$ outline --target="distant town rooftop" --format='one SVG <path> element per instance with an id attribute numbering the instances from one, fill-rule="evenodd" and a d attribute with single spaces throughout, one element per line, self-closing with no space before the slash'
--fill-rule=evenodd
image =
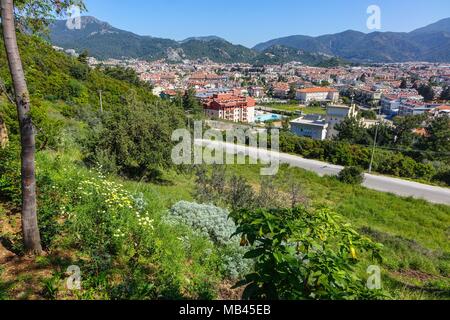
<path id="1" fill-rule="evenodd" d="M 303 93 L 314 93 L 331 92 L 338 92 L 338 90 L 333 88 L 323 87 L 315 87 L 311 88 L 300 89 L 296 92 Z"/>

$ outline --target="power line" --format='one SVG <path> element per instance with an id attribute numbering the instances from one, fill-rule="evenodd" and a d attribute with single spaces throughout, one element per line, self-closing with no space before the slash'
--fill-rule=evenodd
<path id="1" fill-rule="evenodd" d="M 99 96 L 100 110 L 102 114 L 103 112 L 103 103 L 102 94 L 102 90 L 99 90 Z"/>
<path id="2" fill-rule="evenodd" d="M 375 155 L 375 151 L 376 151 L 378 135 L 379 127 L 381 123 L 379 117 L 381 117 L 381 110 L 382 108 L 380 106 L 379 110 L 378 115 L 376 127 L 374 141 L 373 147 L 370 164 L 369 167 L 369 173 L 372 173 L 373 164 Z"/>

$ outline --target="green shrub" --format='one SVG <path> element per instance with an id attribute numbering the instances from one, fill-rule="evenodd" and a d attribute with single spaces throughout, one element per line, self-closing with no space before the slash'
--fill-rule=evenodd
<path id="1" fill-rule="evenodd" d="M 57 156 L 53 159 L 44 153 L 37 153 L 37 167 L 40 169 L 37 171 L 38 203 L 38 221 L 43 247 L 47 249 L 51 248 L 52 243 L 56 236 L 64 232 L 64 222 L 67 217 L 67 210 L 73 208 L 73 198 L 79 197 L 76 192 L 83 177 L 75 175 L 64 163 L 64 160 Z"/>
<path id="2" fill-rule="evenodd" d="M 157 299 L 157 291 L 148 274 L 139 269 L 133 271 L 124 277 L 124 281 L 117 285 L 112 287 L 110 290 L 109 295 L 112 300 L 140 300 Z"/>
<path id="3" fill-rule="evenodd" d="M 309 138 L 295 136 L 294 134 L 287 132 L 282 132 L 280 136 L 280 149 L 284 152 L 295 153 L 309 159 L 315 159 L 343 166 L 356 166 L 364 168 L 368 168 L 371 158 L 371 149 L 364 146 L 351 144 L 347 142 L 339 141 L 316 141 Z M 449 185 L 445 172 L 435 169 L 436 166 L 429 163 L 424 162 L 428 157 L 421 156 L 427 152 L 397 152 L 380 149 L 376 151 L 373 168 L 378 173 L 408 178 L 430 180 L 432 179 L 443 182 Z M 437 165 L 448 167 L 445 161 L 439 160 Z"/>
<path id="4" fill-rule="evenodd" d="M 450 169 L 449 169 L 446 171 L 443 170 L 438 172 L 434 177 L 434 179 L 436 179 L 438 181 L 444 182 L 445 184 L 450 185 Z"/>
<path id="5" fill-rule="evenodd" d="M 174 166 L 171 157 L 171 148 L 174 144 L 171 138 L 172 132 L 176 129 L 184 127 L 184 117 L 181 110 L 169 105 L 147 104 L 136 101 L 131 101 L 114 110 L 104 113 L 101 118 L 101 122 L 91 129 L 90 134 L 86 142 L 87 155 L 86 159 L 89 164 L 105 163 L 105 159 L 109 159 L 107 167 L 128 178 L 140 180 L 161 181 L 162 170 Z"/>
<path id="6" fill-rule="evenodd" d="M 346 167 L 339 173 L 338 178 L 340 181 L 347 184 L 358 185 L 362 184 L 364 180 L 364 170 L 359 167 L 355 167 L 351 166 L 353 167 Z"/>
<path id="7" fill-rule="evenodd" d="M 239 226 L 237 232 L 242 238 L 242 244 L 253 245 L 254 249 L 248 252 L 245 257 L 255 261 L 255 272 L 247 275 L 237 286 L 245 286 L 244 299 L 285 299 L 289 300 L 306 299 L 373 299 L 385 297 L 380 290 L 369 290 L 365 285 L 365 281 L 357 277 L 354 269 L 363 253 L 367 252 L 380 261 L 380 255 L 381 245 L 374 243 L 369 239 L 360 235 L 348 225 L 344 223 L 338 215 L 328 209 L 312 210 L 297 208 L 286 210 L 256 210 L 252 211 L 244 210 L 232 214 Z"/>
<path id="8" fill-rule="evenodd" d="M 0 199 L 5 200 L 10 202 L 17 207 L 19 207 L 21 203 L 21 185 L 20 162 L 20 149 L 17 143 L 10 143 L 8 147 L 4 149 L 0 148 Z"/>
<path id="9" fill-rule="evenodd" d="M 35 126 L 37 134 L 36 135 L 36 150 L 53 149 L 57 149 L 61 142 L 61 135 L 64 123 L 61 119 L 57 119 L 56 117 L 51 115 L 53 104 L 48 102 L 36 99 L 33 103 L 32 111 L 31 112 L 34 126 Z"/>
<path id="10" fill-rule="evenodd" d="M 415 173 L 415 177 L 420 179 L 429 180 L 436 176 L 436 170 L 432 164 L 428 163 L 416 163 L 414 171 Z"/>
<path id="11" fill-rule="evenodd" d="M 208 238 L 216 244 L 219 245 L 226 245 L 233 242 L 232 236 L 236 230 L 236 226 L 232 220 L 230 220 L 228 211 L 211 205 L 203 205 L 181 201 L 173 206 L 168 212 L 167 221 L 174 223 L 180 223 L 188 226 L 200 234 Z"/>
<path id="12" fill-rule="evenodd" d="M 87 79 L 89 72 L 89 68 L 87 65 L 83 64 L 78 64 L 78 63 L 71 66 L 70 71 L 70 73 L 75 79 L 80 80 L 87 80 Z"/>
<path id="13" fill-rule="evenodd" d="M 169 210 L 166 221 L 171 224 L 180 224 L 188 226 L 195 232 L 207 238 L 218 247 L 222 262 L 223 270 L 226 276 L 233 278 L 237 278 L 249 270 L 251 264 L 243 258 L 246 250 L 240 247 L 238 238 L 233 236 L 236 231 L 236 226 L 229 216 L 228 211 L 211 205 L 200 205 L 183 201 L 176 204 Z"/>

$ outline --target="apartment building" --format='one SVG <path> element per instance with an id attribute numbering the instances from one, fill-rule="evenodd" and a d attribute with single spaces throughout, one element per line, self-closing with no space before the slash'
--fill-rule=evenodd
<path id="1" fill-rule="evenodd" d="M 210 119 L 218 119 L 230 121 L 238 123 L 238 122 L 245 123 L 255 123 L 255 107 L 256 103 L 254 99 L 250 97 L 239 96 L 232 93 L 218 93 L 220 94 L 215 94 L 210 98 L 204 100 L 203 102 L 205 113 Z"/>
<path id="2" fill-rule="evenodd" d="M 265 95 L 265 91 L 263 87 L 256 86 L 252 86 L 248 88 L 248 93 L 251 97 L 258 98 L 263 98 Z"/>
<path id="3" fill-rule="evenodd" d="M 290 90 L 290 87 L 288 83 L 277 83 L 272 87 L 273 89 L 273 97 L 281 99 L 286 99 Z"/>
<path id="4" fill-rule="evenodd" d="M 339 91 L 333 88 L 321 87 L 314 87 L 312 88 L 306 88 L 297 90 L 296 95 L 296 100 L 306 104 L 314 101 L 321 102 L 327 101 L 336 102 L 339 100 Z"/>

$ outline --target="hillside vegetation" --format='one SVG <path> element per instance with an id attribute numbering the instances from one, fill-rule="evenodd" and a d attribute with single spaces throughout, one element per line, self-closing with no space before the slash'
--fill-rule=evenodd
<path id="1" fill-rule="evenodd" d="M 240 299 L 243 294 L 254 298 L 331 299 L 448 298 L 449 257 L 448 236 L 450 207 L 433 205 L 422 201 L 400 198 L 341 183 L 333 178 L 322 178 L 304 171 L 283 167 L 275 181 L 260 181 L 258 166 L 230 166 L 221 170 L 208 168 L 174 167 L 170 161 L 172 131 L 186 125 L 184 110 L 179 106 L 152 96 L 147 87 L 122 73 L 89 69 L 84 62 L 54 51 L 49 45 L 36 38 L 20 35 L 19 43 L 32 98 L 33 120 L 37 130 L 38 218 L 46 255 L 33 259 L 23 255 L 20 227 L 20 191 L 19 148 L 15 108 L 2 92 L 0 100 L 0 113 L 9 131 L 11 143 L 4 149 L 0 149 L 0 299 Z M 367 265 L 382 264 L 384 290 L 368 290 L 365 286 Z M 69 290 L 66 286 L 68 266 L 78 266 L 82 273 L 82 290 Z M 305 279 L 307 290 L 292 291 L 286 275 L 286 266 Z M 10 94 L 11 86 L 3 46 L 0 40 L 0 76 Z M 243 278 L 249 288 L 259 288 L 252 294 L 243 288 L 231 288 Z M 296 201 L 290 200 L 291 187 L 298 186 Z M 103 91 L 103 113 L 99 105 L 98 89 Z M 303 246 L 292 245 L 294 239 L 302 239 Z M 371 259 L 380 255 L 386 257 L 382 262 Z M 307 264 L 299 263 L 299 258 L 313 261 Z M 276 279 L 271 286 L 267 280 Z M 281 226 L 289 226 L 289 233 Z"/>

